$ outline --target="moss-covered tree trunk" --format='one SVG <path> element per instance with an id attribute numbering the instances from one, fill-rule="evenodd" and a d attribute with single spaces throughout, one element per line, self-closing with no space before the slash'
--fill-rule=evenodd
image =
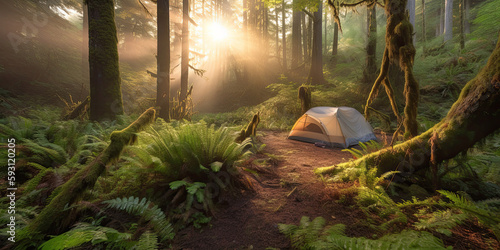
<path id="1" fill-rule="evenodd" d="M 422 134 L 392 148 L 388 148 L 365 156 L 355 161 L 348 162 L 329 167 L 319 168 L 314 172 L 321 174 L 330 173 L 348 167 L 359 166 L 363 164 L 372 167 L 378 167 L 379 173 L 395 170 L 408 173 L 431 166 L 435 166 L 444 160 L 450 159 L 472 147 L 477 142 L 500 128 L 500 38 L 496 47 L 489 59 L 487 64 L 474 79 L 468 82 L 461 92 L 460 96 L 449 111 L 446 117 L 432 128 Z"/>
<path id="2" fill-rule="evenodd" d="M 157 3 L 157 38 L 157 52 L 158 56 L 157 63 L 157 91 L 156 106 L 160 108 L 158 116 L 167 121 L 170 119 L 170 109 L 169 105 L 170 97 L 170 38 L 169 15 L 169 0 L 158 0 Z"/>
<path id="3" fill-rule="evenodd" d="M 376 9 L 376 5 L 372 4 L 371 6 L 367 6 L 367 21 L 368 29 L 366 51 L 365 68 L 363 72 L 363 83 L 372 83 L 375 81 L 377 68 L 376 63 L 376 56 L 377 34 Z"/>
<path id="4" fill-rule="evenodd" d="M 91 99 L 90 106 L 90 119 L 97 121 L 113 119 L 118 115 L 123 114 L 123 110 L 121 90 L 121 82 L 119 70 L 119 66 L 117 44 L 117 36 L 114 18 L 114 0 L 87 0 L 88 7 L 89 27 L 89 60 L 90 82 L 90 95 Z"/>
<path id="5" fill-rule="evenodd" d="M 155 110 L 151 108 L 145 112 L 135 121 L 126 128 L 120 131 L 114 131 L 111 135 L 111 141 L 108 147 L 93 161 L 88 165 L 80 170 L 68 181 L 56 190 L 57 194 L 51 201 L 40 213 L 19 235 L 19 240 L 28 240 L 38 234 L 46 235 L 47 234 L 56 234 L 61 232 L 65 227 L 70 226 L 63 223 L 69 213 L 69 209 L 65 209 L 66 206 L 70 207 L 87 188 L 92 188 L 99 177 L 104 173 L 107 164 L 113 160 L 118 158 L 126 144 L 131 144 L 136 141 L 136 134 L 142 130 L 147 125 L 153 121 L 155 116 Z"/>
<path id="6" fill-rule="evenodd" d="M 415 54 L 415 49 L 413 45 L 413 27 L 409 21 L 405 11 L 406 4 L 406 0 L 385 0 L 385 11 L 387 16 L 386 37 L 386 44 L 381 67 L 380 73 L 373 86 L 365 106 L 365 116 L 368 116 L 368 112 L 371 104 L 378 93 L 378 90 L 381 84 L 384 84 L 390 99 L 393 110 L 396 116 L 399 117 L 393 91 L 388 77 L 389 63 L 398 64 L 405 74 L 405 83 L 404 92 L 406 103 L 404 113 L 405 115 L 403 124 L 408 137 L 413 137 L 418 135 L 418 125 L 416 120 L 419 94 L 419 88 L 418 83 L 414 77 L 413 72 L 413 62 Z"/>

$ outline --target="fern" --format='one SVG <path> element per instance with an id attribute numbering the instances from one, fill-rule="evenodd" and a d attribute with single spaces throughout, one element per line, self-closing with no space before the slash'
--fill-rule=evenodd
<path id="1" fill-rule="evenodd" d="M 318 217 L 311 221 L 306 217 L 302 217 L 299 226 L 282 224 L 279 224 L 279 228 L 282 233 L 287 235 L 291 240 L 293 247 L 300 249 L 445 249 L 442 241 L 431 234 L 432 233 L 409 230 L 402 231 L 401 233 L 386 235 L 378 239 L 367 239 L 363 237 L 349 237 L 344 235 L 345 227 L 343 224 L 338 224 L 325 228 L 325 221 L 322 217 Z"/>
<path id="2" fill-rule="evenodd" d="M 360 141 L 358 145 L 361 147 L 361 150 L 355 148 L 351 148 L 343 149 L 342 151 L 351 153 L 352 154 L 354 158 L 359 158 L 363 157 L 363 156 L 379 150 L 383 148 L 383 145 L 382 145 L 376 141 L 372 140 L 369 141 L 365 143 L 361 142 Z"/>
<path id="3" fill-rule="evenodd" d="M 142 234 L 137 245 L 135 247 L 140 250 L 143 249 L 158 249 L 158 238 L 156 234 L 149 231 L 146 231 L 146 232 Z"/>
<path id="4" fill-rule="evenodd" d="M 151 223 L 151 224 L 155 230 L 161 238 L 161 241 L 169 240 L 173 239 L 174 235 L 174 231 L 172 225 L 168 220 L 165 215 L 160 208 L 156 205 L 153 206 L 151 201 L 149 201 L 145 198 L 140 199 L 132 196 L 128 198 L 118 198 L 111 200 L 104 201 L 103 203 L 108 204 L 108 207 L 116 209 L 125 211 L 130 214 L 140 216 Z"/>
<path id="5" fill-rule="evenodd" d="M 74 228 L 67 232 L 57 236 L 43 243 L 39 248 L 43 250 L 53 250 L 66 249 L 80 246 L 86 243 L 91 243 L 92 245 L 105 244 L 114 249 L 128 249 L 135 244 L 131 240 L 131 234 L 127 233 L 122 233 L 112 228 L 92 225 L 87 223 L 78 223 Z"/>
<path id="6" fill-rule="evenodd" d="M 414 224 L 415 228 L 422 230 L 427 229 L 434 230 L 438 232 L 446 235 L 451 237 L 452 234 L 450 230 L 459 224 L 469 217 L 465 214 L 461 213 L 453 213 L 451 209 L 448 209 L 444 211 L 437 211 L 428 215 L 427 214 L 428 218 L 422 218 Z"/>

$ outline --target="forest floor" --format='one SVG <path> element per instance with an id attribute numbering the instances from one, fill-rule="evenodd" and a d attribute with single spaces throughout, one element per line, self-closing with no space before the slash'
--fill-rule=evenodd
<path id="1" fill-rule="evenodd" d="M 217 212 L 209 225 L 201 229 L 188 228 L 180 231 L 174 243 L 174 249 L 265 249 L 269 247 L 274 248 L 287 249 L 291 248 L 290 241 L 287 237 L 279 232 L 278 223 L 298 224 L 302 216 L 307 216 L 312 219 L 321 216 L 330 224 L 340 223 L 348 225 L 346 233 L 353 236 L 359 236 L 366 235 L 371 230 L 359 223 L 365 216 L 360 210 L 335 202 L 331 196 L 335 193 L 328 187 L 312 172 L 316 167 L 329 166 L 342 162 L 352 157 L 349 152 L 344 152 L 339 148 L 330 149 L 317 147 L 313 144 L 286 139 L 287 132 L 265 131 L 258 138 L 266 146 L 261 154 L 257 154 L 256 158 L 267 159 L 272 163 L 269 172 L 258 175 L 258 181 L 254 181 L 254 192 L 244 194 L 231 200 Z"/>
<path id="2" fill-rule="evenodd" d="M 346 225 L 346 235 L 353 237 L 365 237 L 370 238 L 377 233 L 366 224 L 367 216 L 357 207 L 353 198 L 355 194 L 350 194 L 338 190 L 349 190 L 355 183 L 324 183 L 321 178 L 314 174 L 313 170 L 318 167 L 329 166 L 346 161 L 352 157 L 350 153 L 338 148 L 320 148 L 312 144 L 286 139 L 288 133 L 275 131 L 262 131 L 257 139 L 266 145 L 264 149 L 249 160 L 253 165 L 256 161 L 261 169 L 256 179 L 252 180 L 254 192 L 243 192 L 239 197 L 232 197 L 218 206 L 218 210 L 209 224 L 197 229 L 191 226 L 179 231 L 172 245 L 173 249 L 292 249 L 290 241 L 285 235 L 279 232 L 278 224 L 291 224 L 298 225 L 302 216 L 308 216 L 311 220 L 319 216 L 325 218 L 327 226 L 339 223 Z M 451 245 L 455 249 L 494 249 L 500 246 L 498 241 L 494 240 L 494 236 L 490 230 L 478 226 L 477 221 L 453 228 L 453 237 L 441 236 L 446 245 Z M 383 138 L 387 143 L 382 142 L 382 136 L 378 135 L 380 143 L 386 145 L 391 138 Z M 341 195 L 348 196 L 342 201 Z"/>

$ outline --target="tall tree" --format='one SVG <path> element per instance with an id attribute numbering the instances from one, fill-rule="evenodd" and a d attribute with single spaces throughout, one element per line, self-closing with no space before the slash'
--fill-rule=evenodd
<path id="1" fill-rule="evenodd" d="M 90 94 L 91 98 L 90 109 L 90 119 L 96 121 L 115 119 L 116 115 L 123 115 L 123 109 L 118 54 L 116 28 L 114 18 L 114 0 L 87 0 L 89 23 L 89 61 L 90 83 Z"/>
<path id="2" fill-rule="evenodd" d="M 445 8 L 444 27 L 444 41 L 447 42 L 447 41 L 452 39 L 453 33 L 452 34 L 453 15 L 453 0 L 446 0 L 445 3 Z"/>
<path id="3" fill-rule="evenodd" d="M 286 4 L 285 0 L 282 0 L 282 40 L 283 66 L 283 72 L 286 73 L 287 71 L 287 65 L 286 46 L 286 22 L 285 24 L 286 16 Z"/>
<path id="4" fill-rule="evenodd" d="M 367 37 L 366 51 L 365 68 L 363 72 L 363 83 L 373 83 L 376 77 L 377 66 L 376 65 L 376 56 L 377 34 L 376 9 L 376 4 L 367 5 L 367 24 L 368 28 Z"/>
<path id="5" fill-rule="evenodd" d="M 301 59 L 301 36 L 302 38 L 301 31 L 301 13 L 297 8 L 295 3 L 299 0 L 293 0 L 292 24 L 292 54 L 291 69 L 293 70 L 298 67 Z"/>
<path id="6" fill-rule="evenodd" d="M 183 0 L 183 11 L 182 34 L 182 40 L 181 63 L 181 82 L 180 95 L 181 99 L 179 101 L 181 102 L 186 100 L 188 87 L 189 62 L 189 0 Z"/>
<path id="7" fill-rule="evenodd" d="M 170 33 L 169 0 L 158 0 L 157 3 L 157 75 L 157 91 L 156 106 L 160 108 L 158 116 L 167 121 L 170 119 L 170 109 L 169 105 L 170 99 Z"/>
<path id="8" fill-rule="evenodd" d="M 322 1 L 319 1 L 317 11 L 312 15 L 314 16 L 313 21 L 313 32 L 312 53 L 311 66 L 309 76 L 309 81 L 314 84 L 323 84 L 325 81 L 323 74 L 323 70 L 322 47 L 322 12 L 323 6 Z"/>

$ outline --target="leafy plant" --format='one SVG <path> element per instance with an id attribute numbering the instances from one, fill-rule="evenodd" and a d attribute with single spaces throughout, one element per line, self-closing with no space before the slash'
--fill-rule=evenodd
<path id="1" fill-rule="evenodd" d="M 55 237 L 47 241 L 40 246 L 40 249 L 45 250 L 59 250 L 78 247 L 86 243 L 90 243 L 94 246 L 100 244 L 104 244 L 113 249 L 129 249 L 137 243 L 131 241 L 131 234 L 127 233 L 122 233 L 112 228 L 92 225 L 87 223 L 78 223 L 74 228 L 69 231 Z"/>
<path id="2" fill-rule="evenodd" d="M 376 141 L 372 140 L 369 141 L 365 143 L 361 142 L 359 142 L 359 146 L 361 147 L 361 150 L 355 148 L 351 148 L 343 149 L 342 151 L 348 152 L 352 154 L 355 159 L 363 157 L 363 156 L 379 150 L 383 148 L 383 145 L 382 145 Z"/>
<path id="3" fill-rule="evenodd" d="M 142 198 L 141 200 L 137 197 L 132 196 L 128 198 L 118 198 L 111 200 L 104 201 L 103 203 L 108 204 L 108 207 L 116 209 L 125 211 L 130 214 L 140 216 L 151 223 L 151 224 L 160 237 L 161 242 L 162 241 L 174 239 L 173 238 L 175 234 L 173 228 L 171 224 L 161 209 L 156 205 L 153 206 L 152 202 L 147 200 L 146 198 Z"/>
<path id="4" fill-rule="evenodd" d="M 345 235 L 345 225 L 341 224 L 325 227 L 325 221 L 322 217 L 318 217 L 311 221 L 306 217 L 302 217 L 299 226 L 293 225 L 279 224 L 280 231 L 288 236 L 291 240 L 294 247 L 300 249 L 445 249 L 442 241 L 431 234 L 427 232 L 422 232 L 410 230 L 405 230 L 400 233 L 386 235 L 378 239 L 367 239 L 363 237 L 349 237 Z"/>

